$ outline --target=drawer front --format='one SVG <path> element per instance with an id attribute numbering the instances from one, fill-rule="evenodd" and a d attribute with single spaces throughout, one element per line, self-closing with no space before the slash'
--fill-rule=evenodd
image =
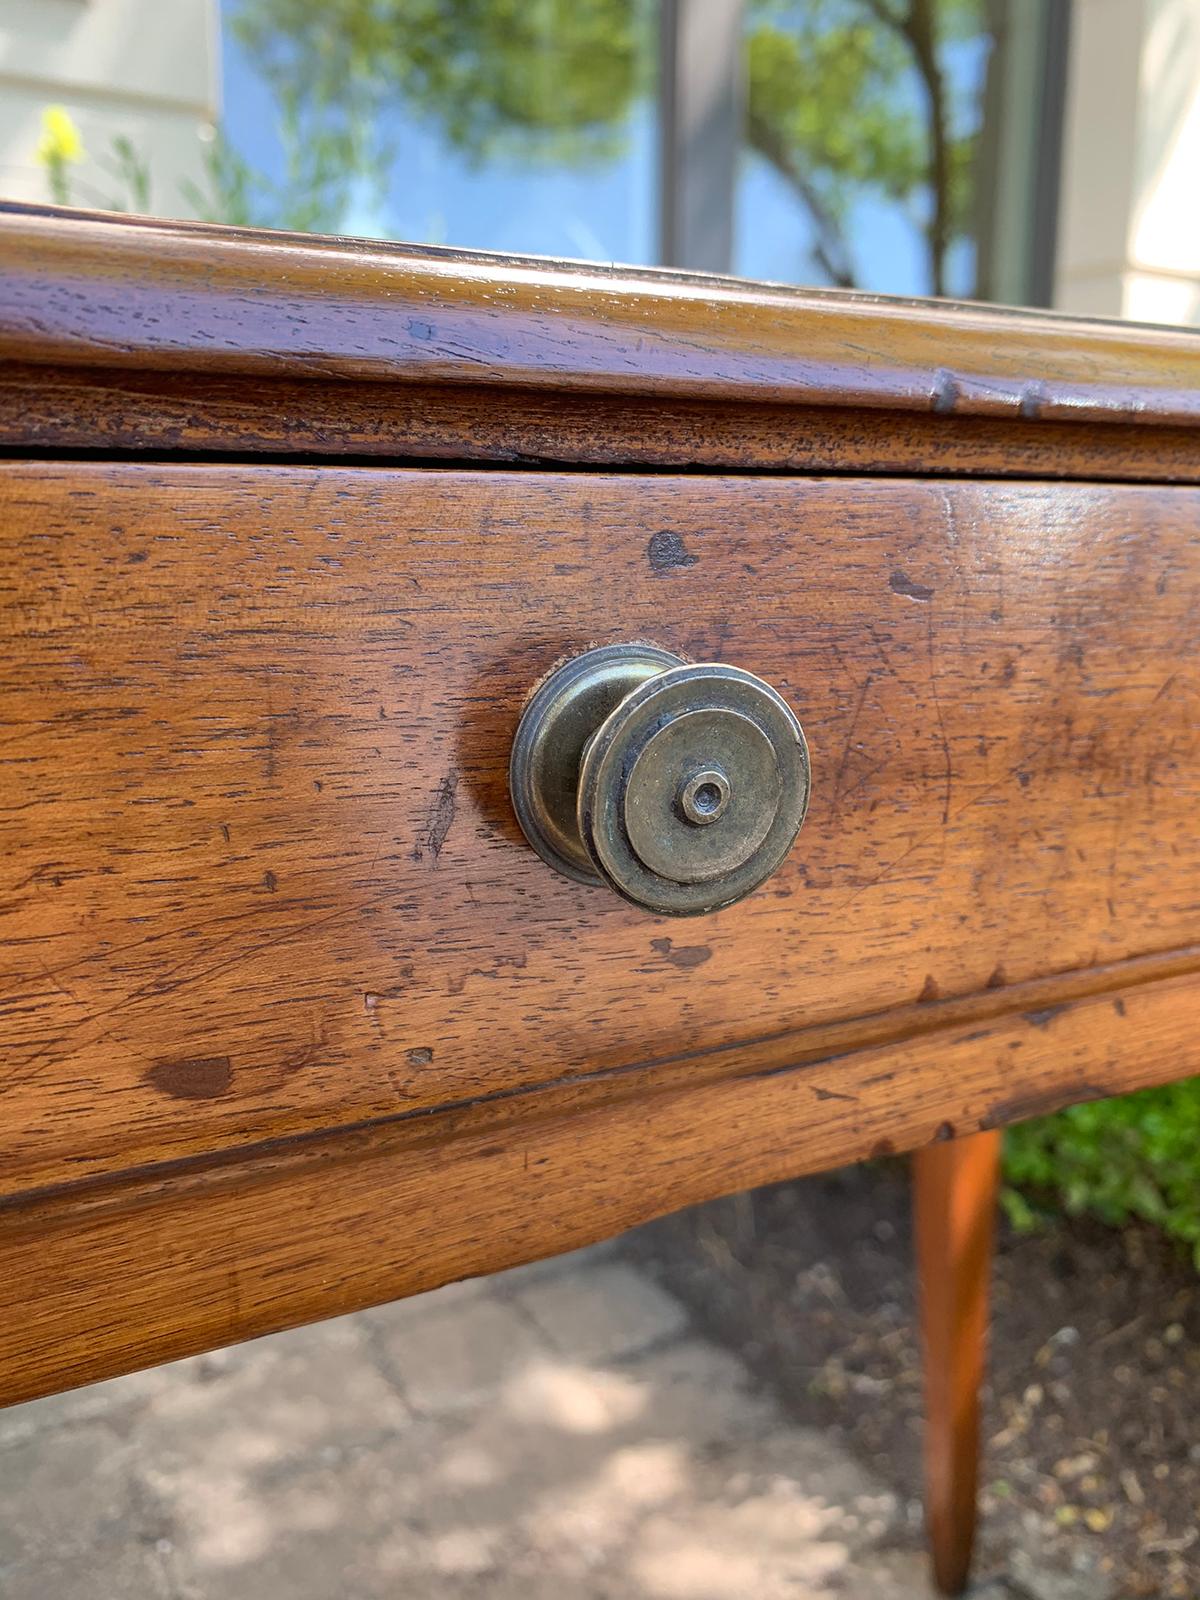
<path id="1" fill-rule="evenodd" d="M 0 815 L 4 1289 L 1 1399 L 81 1380 L 572 1245 L 689 1199 L 1200 1068 L 1194 1036 L 1200 780 L 1200 491 L 1107 485 L 29 462 L 0 467 Z M 507 757 L 526 693 L 554 662 L 591 645 L 637 638 L 760 673 L 797 709 L 812 750 L 812 806 L 794 851 L 771 881 L 742 903 L 700 919 L 663 919 L 553 873 L 525 844 L 507 799 Z"/>
<path id="2" fill-rule="evenodd" d="M 804 1030 L 1188 944 L 1195 936 L 1199 865 L 1196 664 L 1200 493 L 1135 488 L 144 465 L 16 465 L 4 469 L 3 720 L 6 1191 L 320 1129 L 416 1114 L 578 1076 L 697 1056 L 777 1033 L 784 1063 Z M 723 659 L 769 678 L 797 709 L 812 747 L 812 808 L 793 854 L 774 878 L 746 902 L 702 919 L 666 921 L 555 875 L 524 844 L 507 797 L 507 755 L 526 691 L 562 655 L 617 638 L 650 638 L 695 659 Z"/>

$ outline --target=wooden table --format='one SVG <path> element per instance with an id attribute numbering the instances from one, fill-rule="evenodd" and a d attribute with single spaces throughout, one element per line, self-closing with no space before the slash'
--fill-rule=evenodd
<path id="1" fill-rule="evenodd" d="M 569 1249 L 703 1198 L 887 1152 L 914 1150 L 929 1373 L 929 1510 L 937 1574 L 948 1591 L 965 1582 L 974 1510 L 976 1417 L 998 1129 L 1023 1117 L 1200 1071 L 1200 349 L 1194 334 L 1040 315 L 7 206 L 0 217 L 0 777 L 4 1165 L 0 1242 L 0 1399 L 16 1401 Z M 794 850 L 758 892 L 709 917 L 666 919 L 554 873 L 526 844 L 508 801 L 508 753 L 527 692 L 556 661 L 600 643 L 639 639 L 760 674 L 796 709 L 812 751 L 812 805 Z"/>

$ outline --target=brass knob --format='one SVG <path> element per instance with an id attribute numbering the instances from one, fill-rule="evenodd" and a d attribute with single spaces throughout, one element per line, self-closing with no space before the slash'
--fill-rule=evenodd
<path id="1" fill-rule="evenodd" d="M 558 666 L 536 687 L 524 709 L 511 753 L 510 787 L 516 815 L 531 846 L 554 869 L 583 884 L 606 884 L 632 903 L 657 914 L 691 915 L 720 909 L 748 895 L 779 867 L 794 842 L 807 810 L 810 782 L 808 750 L 799 722 L 779 693 L 754 675 L 724 664 L 696 664 L 655 646 L 636 643 L 595 648 Z"/>

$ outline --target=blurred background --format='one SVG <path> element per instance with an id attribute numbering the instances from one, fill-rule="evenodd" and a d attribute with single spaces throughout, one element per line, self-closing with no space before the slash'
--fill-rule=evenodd
<path id="1" fill-rule="evenodd" d="M 1200 0 L 0 0 L 0 197 L 230 223 L 725 273 L 871 292 L 968 298 L 1161 323 L 1200 324 Z M 913 1330 L 907 1183 L 901 1163 L 880 1164 L 706 1206 L 642 1230 L 596 1256 L 381 1310 L 11 1412 L 0 1421 L 0 1583 L 6 1596 L 468 1595 L 753 1600 L 850 1592 L 864 1599 L 924 1594 L 918 1506 L 921 1383 Z M 983 1568 L 993 1600 L 1093 1600 L 1200 1595 L 1200 1293 L 1200 1084 L 1181 1084 L 1031 1123 L 1008 1135 L 985 1467 Z"/>
<path id="2" fill-rule="evenodd" d="M 1191 0 L 508 0 L 0 0 L 0 194 L 255 225 L 709 271 L 893 293 L 969 297 L 1162 322 L 1194 323 L 1200 315 L 1200 11 Z"/>

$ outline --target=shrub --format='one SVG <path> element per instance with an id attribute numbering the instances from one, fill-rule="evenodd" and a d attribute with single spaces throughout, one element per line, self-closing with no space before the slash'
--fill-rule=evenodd
<path id="1" fill-rule="evenodd" d="M 1073 1106 L 1056 1115 L 1009 1130 L 1005 1144 L 1005 1210 L 1018 1229 L 1035 1227 L 1045 1218 L 1047 1204 L 1056 1204 L 1071 1214 L 1089 1213 L 1114 1226 L 1139 1217 L 1186 1244 L 1200 1269 L 1200 1077 L 1114 1099 Z"/>

